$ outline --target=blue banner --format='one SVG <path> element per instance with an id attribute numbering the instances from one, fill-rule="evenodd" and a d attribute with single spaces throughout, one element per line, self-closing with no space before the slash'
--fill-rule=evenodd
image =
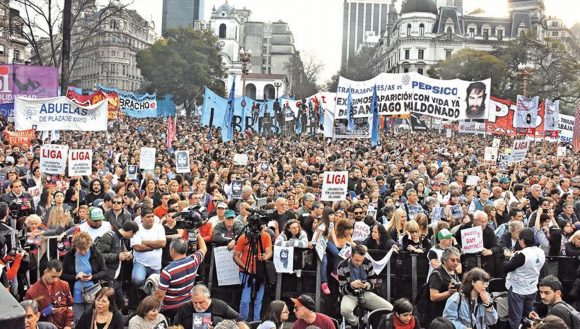
<path id="1" fill-rule="evenodd" d="M 122 110 L 127 116 L 138 118 L 153 118 L 159 116 L 157 97 L 155 94 L 137 94 L 125 91 L 121 91 L 115 88 L 106 87 L 98 84 L 96 88 L 106 93 L 117 93 L 119 97 L 119 103 Z"/>
<path id="2" fill-rule="evenodd" d="M 3 103 L 5 104 L 0 104 L 0 113 L 3 117 L 9 121 L 14 121 L 14 103 Z"/>

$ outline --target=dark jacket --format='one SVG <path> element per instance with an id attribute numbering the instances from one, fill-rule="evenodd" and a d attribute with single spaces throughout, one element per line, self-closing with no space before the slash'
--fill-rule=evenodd
<path id="1" fill-rule="evenodd" d="M 129 220 L 133 220 L 131 214 L 127 210 L 123 208 L 121 212 L 122 213 L 117 216 L 115 215 L 113 210 L 111 209 L 105 212 L 104 217 L 105 215 L 105 220 L 109 221 L 113 227 L 117 230 L 121 229 L 124 223 Z"/>
<path id="2" fill-rule="evenodd" d="M 484 248 L 488 249 L 492 251 L 493 255 L 496 255 L 501 252 L 501 248 L 499 244 L 496 236 L 493 230 L 487 225 L 483 231 L 483 240 Z M 473 224 L 465 224 L 460 227 L 457 231 L 454 236 L 460 247 L 462 247 L 461 230 L 473 227 Z"/>
<path id="3" fill-rule="evenodd" d="M 75 326 L 75 329 L 88 329 L 92 328 L 91 323 L 93 315 L 93 307 L 91 307 L 83 313 L 78 322 Z M 123 316 L 120 312 L 115 310 L 112 317 L 111 322 L 108 327 L 108 329 L 124 329 L 124 321 Z"/>
<path id="4" fill-rule="evenodd" d="M 92 245 L 90 248 L 91 255 L 89 259 L 91 265 L 92 281 L 97 284 L 100 280 L 105 280 L 107 275 L 106 271 L 106 267 L 104 259 L 101 253 Z M 61 278 L 69 283 L 69 287 L 74 287 L 75 282 L 77 281 L 76 276 L 77 274 L 75 268 L 75 257 L 76 249 L 74 248 L 67 252 L 63 259 L 63 272 Z"/>
<path id="5" fill-rule="evenodd" d="M 95 248 L 100 252 L 104 259 L 107 269 L 107 276 L 109 280 L 113 280 L 116 271 L 119 265 L 119 253 L 123 251 L 122 239 L 117 232 L 113 231 L 109 231 L 99 238 L 95 244 Z"/>

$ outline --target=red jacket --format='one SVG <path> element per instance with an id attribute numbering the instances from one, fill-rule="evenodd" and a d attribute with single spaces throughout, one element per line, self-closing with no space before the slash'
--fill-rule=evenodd
<path id="1" fill-rule="evenodd" d="M 42 279 L 40 279 L 28 289 L 24 300 L 35 299 L 39 306 L 39 311 L 41 311 L 51 304 L 53 305 L 53 310 L 51 315 L 47 317 L 41 316 L 41 320 L 51 322 L 59 329 L 61 329 L 67 326 L 72 328 L 74 314 L 71 308 L 73 300 L 68 283 L 65 281 L 57 279 L 51 287 L 47 287 Z"/>

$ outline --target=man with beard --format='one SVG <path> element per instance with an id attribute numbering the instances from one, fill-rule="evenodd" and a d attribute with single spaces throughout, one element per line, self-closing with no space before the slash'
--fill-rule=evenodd
<path id="1" fill-rule="evenodd" d="M 282 229 L 287 221 L 291 219 L 296 219 L 294 212 L 288 208 L 288 201 L 282 197 L 278 197 L 275 202 L 275 211 L 270 214 L 270 220 L 276 221 L 279 229 Z"/>
<path id="2" fill-rule="evenodd" d="M 484 116 L 485 112 L 486 88 L 485 84 L 481 82 L 472 82 L 468 87 L 466 93 L 466 105 L 467 103 L 466 114 L 467 118 L 474 119 L 485 119 Z"/>
<path id="3" fill-rule="evenodd" d="M 87 196 L 86 199 L 86 203 L 90 205 L 92 204 L 92 202 L 98 199 L 104 199 L 105 194 L 102 190 L 102 184 L 101 180 L 97 179 L 93 180 L 89 183 L 89 188 L 90 192 Z"/>

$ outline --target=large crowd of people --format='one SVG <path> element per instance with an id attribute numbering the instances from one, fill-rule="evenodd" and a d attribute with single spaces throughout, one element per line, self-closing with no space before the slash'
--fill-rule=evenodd
<path id="1" fill-rule="evenodd" d="M 334 328 L 337 322 L 353 328 L 366 325 L 363 309 L 386 311 L 377 323 L 380 328 L 489 328 L 503 323 L 505 328 L 515 329 L 528 320 L 534 328 L 576 328 L 575 296 L 580 294 L 580 281 L 567 295 L 546 258 L 554 256 L 580 257 L 580 157 L 571 153 L 558 157 L 556 144 L 540 141 L 532 143 L 523 162 L 509 164 L 484 161 L 484 148 L 491 145 L 493 136 L 459 135 L 450 138 L 435 132 L 383 131 L 378 148 L 363 139 L 328 140 L 310 135 L 262 136 L 253 131 L 236 132 L 233 141 L 223 144 L 218 129 L 200 126 L 197 119 L 178 118 L 177 139 L 166 145 L 166 125 L 161 119 L 129 119 L 111 123 L 108 132 L 61 132 L 58 141 L 34 139 L 30 146 L 2 144 L 0 154 L 2 184 L 0 212 L 1 281 L 25 308 L 27 328 L 167 328 L 279 328 L 291 318 L 295 328 Z M 340 312 L 318 312 L 312 292 L 300 293 L 285 301 L 273 300 L 267 266 L 277 245 L 315 252 L 323 244 L 319 290 L 324 298 L 338 300 Z M 381 279 L 368 257 L 369 249 L 415 254 L 427 259 L 429 268 L 424 305 L 419 309 L 413 296 L 390 301 L 381 290 Z M 45 175 L 40 168 L 40 145 L 47 143 L 66 144 L 72 149 L 92 148 L 92 176 Z M 233 251 L 233 261 L 239 268 L 241 285 L 235 301 L 218 299 L 208 285 L 211 252 L 217 246 Z M 329 202 L 320 201 L 325 171 L 348 171 L 348 192 L 344 200 Z M 465 249 L 462 231 L 480 227 L 484 246 L 478 254 L 484 260 L 480 265 L 464 261 Z M 141 147 L 156 148 L 155 169 L 129 175 L 128 166 L 140 164 Z M 254 208 L 268 209 L 269 220 L 254 231 L 245 228 Z M 176 173 L 176 150 L 189 150 L 190 172 Z M 503 301 L 490 294 L 490 284 L 499 278 L 507 294 Z M 204 219 L 196 229 L 185 226 L 179 217 Z M 500 152 L 511 149 L 513 138 L 501 137 Z M 247 154 L 249 163 L 240 166 L 234 162 L 234 154 Z M 13 124 L 2 120 L 2 130 L 13 130 Z M 234 195 L 234 184 L 241 182 L 241 196 Z M 547 305 L 547 309 L 534 309 L 535 300 Z"/>

